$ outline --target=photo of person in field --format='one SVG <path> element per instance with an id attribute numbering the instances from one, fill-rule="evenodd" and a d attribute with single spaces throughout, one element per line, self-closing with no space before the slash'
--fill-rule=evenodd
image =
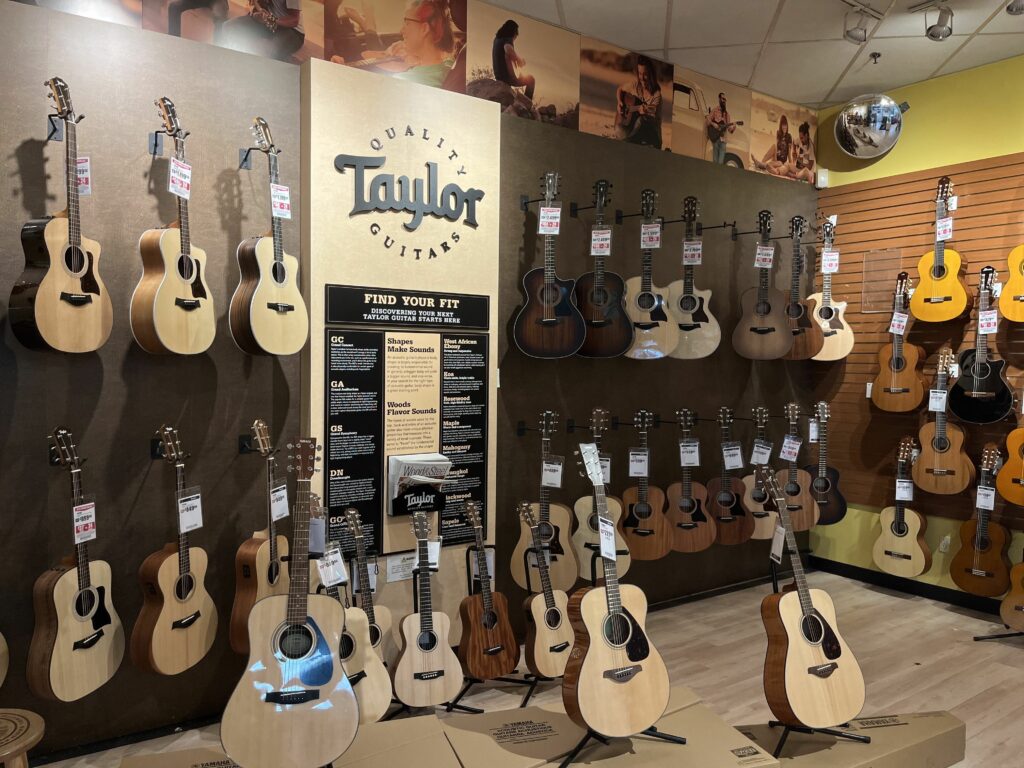
<path id="1" fill-rule="evenodd" d="M 780 177 L 813 183 L 816 175 L 816 151 L 814 138 L 817 128 L 816 114 L 802 107 L 754 92 L 752 96 L 752 132 L 750 154 L 752 170 Z M 796 134 L 794 137 L 791 126 L 796 126 Z"/>

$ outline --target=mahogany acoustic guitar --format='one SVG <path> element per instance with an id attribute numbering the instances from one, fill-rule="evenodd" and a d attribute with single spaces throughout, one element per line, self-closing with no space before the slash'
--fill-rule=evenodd
<path id="1" fill-rule="evenodd" d="M 828 465 L 828 423 L 830 419 L 830 404 L 825 401 L 819 401 L 815 406 L 818 434 L 818 460 L 816 465 L 808 465 L 804 469 L 811 477 L 811 494 L 819 510 L 818 525 L 829 525 L 837 523 L 843 519 L 847 512 L 847 503 L 839 489 L 839 471 Z"/>
<path id="2" fill-rule="evenodd" d="M 931 569 L 932 555 L 924 536 L 927 526 L 927 518 L 907 506 L 907 499 L 896 498 L 894 506 L 887 507 L 880 512 L 880 534 L 873 547 L 873 560 L 877 567 L 886 573 L 905 578 L 914 578 Z M 897 454 L 897 498 L 901 488 L 912 490 L 912 486 L 908 486 L 911 473 L 912 456 L 915 446 L 913 438 L 905 436 L 900 443 Z"/>
<path id="3" fill-rule="evenodd" d="M 808 296 L 808 304 L 812 302 L 815 307 L 812 315 L 822 329 L 823 341 L 822 350 L 811 358 L 817 361 L 836 361 L 847 357 L 852 350 L 855 342 L 854 334 L 845 318 L 847 302 L 833 302 L 832 291 L 832 272 L 827 272 L 822 268 L 822 291 Z M 823 239 L 822 255 L 832 250 L 833 246 L 835 225 L 827 219 L 822 223 Z"/>
<path id="4" fill-rule="evenodd" d="M 765 465 L 754 465 L 754 470 L 742 478 L 744 489 L 743 506 L 750 511 L 754 519 L 754 530 L 750 538 L 757 540 L 773 539 L 777 524 L 777 515 L 760 479 L 760 475 L 756 470 L 757 466 L 769 466 Z M 752 415 L 755 425 L 754 451 L 758 451 L 766 462 L 770 457 L 772 446 L 767 439 L 767 428 L 770 415 L 767 406 L 755 406 L 752 410 Z M 752 451 L 752 463 L 754 454 Z"/>
<path id="5" fill-rule="evenodd" d="M 708 289 L 703 290 L 696 287 L 694 281 L 695 265 L 685 260 L 686 243 L 694 243 L 698 229 L 699 202 L 696 197 L 688 196 L 683 201 L 684 241 L 684 255 L 683 278 L 668 285 L 669 306 L 680 331 L 679 342 L 669 356 L 679 359 L 699 359 L 711 355 L 719 346 L 721 339 L 721 329 L 718 321 L 710 309 L 712 291 Z"/>
<path id="6" fill-rule="evenodd" d="M 971 298 L 964 281 L 964 264 L 959 253 L 945 247 L 945 239 L 940 237 L 941 224 L 949 215 L 948 206 L 953 184 L 947 175 L 938 181 L 935 200 L 936 205 L 935 224 L 936 235 L 933 249 L 921 257 L 918 264 L 919 282 L 910 301 L 910 310 L 915 318 L 924 322 L 943 322 L 955 319 L 967 313 L 971 307 Z"/>
<path id="7" fill-rule="evenodd" d="M 878 351 L 879 372 L 872 384 L 871 399 L 875 406 L 886 412 L 906 412 L 915 410 L 920 406 L 926 391 L 926 383 L 917 368 L 925 356 L 924 350 L 903 340 L 908 327 L 907 309 L 909 297 L 907 272 L 902 272 L 898 274 L 894 297 L 894 308 L 889 330 L 891 341 Z"/>
<path id="8" fill-rule="evenodd" d="M 716 536 L 716 527 L 708 512 L 708 493 L 706 487 L 693 479 L 693 468 L 699 465 L 699 444 L 693 434 L 697 416 L 693 410 L 681 409 L 675 412 L 680 436 L 679 444 L 680 448 L 681 479 L 669 486 L 666 492 L 668 503 L 668 516 L 672 533 L 671 550 L 681 552 L 691 553 L 705 550 L 714 543 Z"/>
<path id="9" fill-rule="evenodd" d="M 721 473 L 707 483 L 708 509 L 716 526 L 717 542 L 724 545 L 735 545 L 744 543 L 752 537 L 755 526 L 755 520 L 751 511 L 745 507 L 743 501 L 746 489 L 742 481 L 733 475 L 733 471 L 726 462 L 726 449 L 733 450 L 738 454 L 740 450 L 739 444 L 732 441 L 732 426 L 734 415 L 732 409 L 724 406 L 719 409 L 718 418 L 721 443 Z"/>
<path id="10" fill-rule="evenodd" d="M 24 346 L 74 353 L 94 352 L 107 341 L 112 327 L 113 315 L 110 297 L 99 271 L 100 243 L 82 236 L 78 172 L 77 125 L 85 116 L 75 114 L 68 85 L 58 76 L 46 82 L 58 118 L 64 123 L 65 159 L 64 170 L 67 208 L 53 215 L 31 220 L 22 227 L 21 240 L 25 256 L 25 268 L 12 289 L 9 308 L 9 319 L 13 333 Z"/>
<path id="11" fill-rule="evenodd" d="M 625 303 L 627 313 L 632 322 L 634 337 L 632 345 L 625 353 L 627 357 L 639 360 L 659 359 L 671 354 L 679 343 L 679 320 L 673 317 L 668 302 L 666 290 L 655 286 L 653 282 L 653 250 L 649 247 L 641 247 L 642 257 L 641 275 L 626 279 L 625 290 Z M 653 189 L 644 189 L 641 193 L 641 208 L 644 224 L 649 226 L 656 223 L 655 215 L 657 196 Z"/>
<path id="12" fill-rule="evenodd" d="M 991 520 L 995 500 L 994 473 L 999 454 L 995 444 L 987 444 L 983 452 L 981 470 L 975 502 L 975 514 L 973 518 L 963 523 L 960 530 L 960 548 L 950 562 L 950 576 L 960 589 L 971 594 L 986 597 L 997 597 L 1004 594 L 1010 587 L 1010 565 L 1007 554 L 1010 543 L 1010 534 L 1004 526 Z"/>
<path id="13" fill-rule="evenodd" d="M 787 499 L 787 506 L 794 531 L 805 531 L 816 525 L 820 517 L 820 511 L 811 489 L 812 482 L 810 472 L 799 468 L 798 457 L 788 462 L 788 468 L 775 473 Z M 788 436 L 798 444 L 797 452 L 802 444 L 799 432 L 800 409 L 798 403 L 790 403 L 784 408 L 789 426 Z"/>
<path id="14" fill-rule="evenodd" d="M 636 560 L 653 560 L 663 558 L 672 548 L 672 530 L 670 521 L 665 512 L 665 494 L 661 488 L 650 484 L 648 475 L 651 466 L 648 434 L 654 423 L 654 413 L 641 409 L 634 414 L 634 424 L 639 436 L 639 450 L 646 458 L 646 468 L 643 475 L 636 477 L 636 484 L 624 490 L 622 497 L 624 513 L 619 520 L 619 529 L 626 542 L 632 558 Z"/>
<path id="15" fill-rule="evenodd" d="M 786 300 L 783 293 L 771 285 L 772 265 L 758 266 L 758 287 L 745 290 L 741 298 L 742 315 L 733 332 L 733 346 L 737 353 L 743 357 L 755 360 L 779 359 L 787 355 L 793 347 L 794 339 L 786 313 Z M 760 233 L 760 248 L 771 249 L 770 236 L 773 220 L 770 210 L 761 210 L 758 215 L 758 229 Z"/>
<path id="16" fill-rule="evenodd" d="M 947 422 L 947 391 L 950 367 L 953 362 L 952 350 L 946 345 L 940 351 L 936 371 L 934 388 L 930 393 L 929 401 L 940 400 L 941 404 L 934 412 L 935 420 L 924 423 L 919 432 L 921 453 L 913 464 L 912 473 L 914 484 L 923 490 L 938 495 L 959 494 L 975 481 L 976 469 L 964 449 L 966 434 L 960 426 Z"/>
<path id="17" fill-rule="evenodd" d="M 803 270 L 804 259 L 802 251 L 802 238 L 806 231 L 807 223 L 803 216 L 793 216 L 790 222 L 790 232 L 793 248 L 792 254 L 790 299 L 785 308 L 794 344 L 784 358 L 790 360 L 803 360 L 812 358 L 821 352 L 824 342 L 823 332 L 819 324 L 813 320 L 817 307 L 812 299 L 801 299 L 801 277 Z"/>

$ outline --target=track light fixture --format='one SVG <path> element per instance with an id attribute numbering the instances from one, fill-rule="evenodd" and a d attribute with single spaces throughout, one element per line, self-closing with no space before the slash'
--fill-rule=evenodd
<path id="1" fill-rule="evenodd" d="M 953 34 L 953 11 L 946 5 L 938 5 L 938 16 L 936 22 L 930 25 L 928 23 L 927 11 L 925 15 L 926 35 L 930 40 L 942 42 Z"/>
<path id="2" fill-rule="evenodd" d="M 1015 16 L 1024 15 L 1024 0 L 1012 0 L 1006 7 L 1006 12 L 1010 15 Z"/>
<path id="3" fill-rule="evenodd" d="M 844 38 L 848 41 L 854 44 L 859 45 L 867 41 L 868 35 L 868 30 L 869 16 L 862 10 L 856 10 L 846 13 L 844 20 Z"/>

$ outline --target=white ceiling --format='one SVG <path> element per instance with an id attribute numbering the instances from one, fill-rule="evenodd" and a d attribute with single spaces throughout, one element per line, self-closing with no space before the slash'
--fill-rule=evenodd
<path id="1" fill-rule="evenodd" d="M 1008 0 L 944 0 L 954 12 L 952 37 L 937 43 L 924 37 L 925 14 L 908 10 L 921 0 L 861 0 L 881 15 L 881 21 L 870 20 L 868 42 L 856 46 L 843 38 L 844 18 L 858 0 L 595 0 L 487 0 L 497 4 L 636 51 L 645 52 L 671 62 L 784 99 L 815 107 L 842 102 L 866 92 L 883 92 L 902 85 L 1024 54 L 1024 16 L 1009 16 L 1004 10 Z M 869 56 L 873 51 L 883 54 L 876 65 Z M 936 11 L 928 11 L 929 22 L 935 21 Z"/>

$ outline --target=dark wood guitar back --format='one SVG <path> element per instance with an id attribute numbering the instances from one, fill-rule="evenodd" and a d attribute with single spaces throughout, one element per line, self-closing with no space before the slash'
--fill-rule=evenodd
<path id="1" fill-rule="evenodd" d="M 501 592 L 492 592 L 493 611 L 486 611 L 482 596 L 478 594 L 465 597 L 460 606 L 460 616 L 462 624 L 462 633 L 458 651 L 458 655 L 467 676 L 481 680 L 487 680 L 511 674 L 519 663 L 520 647 L 509 621 L 507 600 Z"/>

